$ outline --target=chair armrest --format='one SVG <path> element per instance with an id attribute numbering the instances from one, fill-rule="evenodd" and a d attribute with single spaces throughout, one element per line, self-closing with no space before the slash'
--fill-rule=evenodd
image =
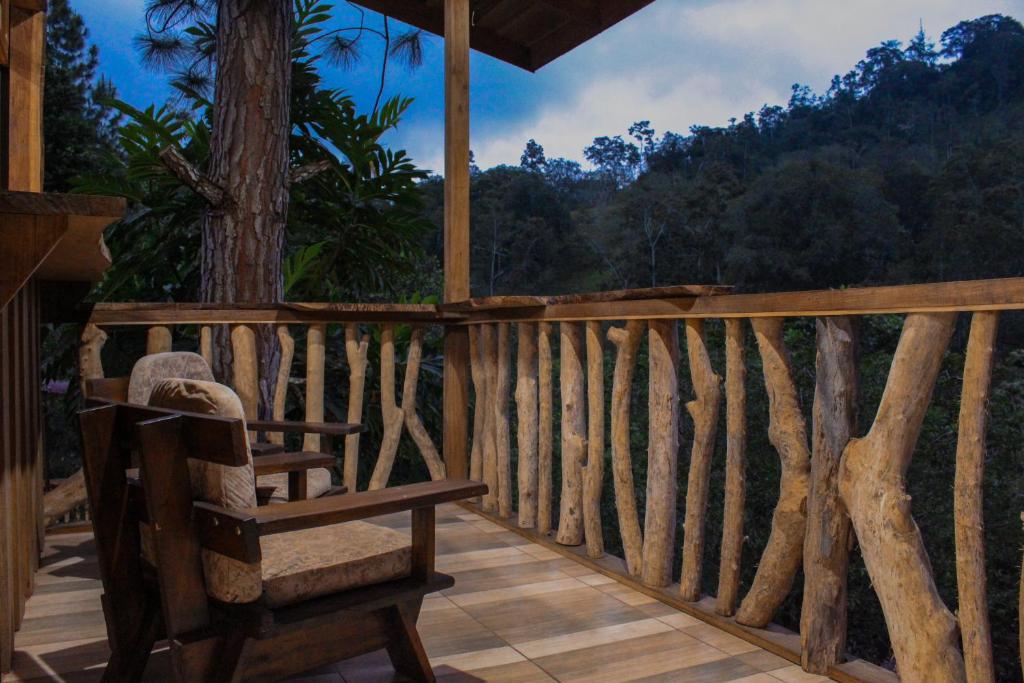
<path id="1" fill-rule="evenodd" d="M 335 459 L 333 455 L 313 452 L 292 452 L 266 455 L 254 456 L 253 463 L 256 476 L 260 476 L 286 472 L 296 472 L 319 468 L 329 468 L 335 465 Z"/>
<path id="2" fill-rule="evenodd" d="M 246 425 L 250 430 L 268 432 L 284 432 L 318 434 L 334 436 L 342 436 L 359 433 L 366 431 L 366 425 L 354 423 L 336 423 L 258 420 L 249 420 Z"/>
<path id="3" fill-rule="evenodd" d="M 199 501 L 193 503 L 196 524 L 204 546 L 244 562 L 258 562 L 260 558 L 259 537 L 263 536 L 369 518 L 407 510 L 415 510 L 486 494 L 488 489 L 483 483 L 466 480 L 441 480 L 378 490 L 290 502 L 278 505 L 238 510 L 228 510 L 215 505 Z"/>

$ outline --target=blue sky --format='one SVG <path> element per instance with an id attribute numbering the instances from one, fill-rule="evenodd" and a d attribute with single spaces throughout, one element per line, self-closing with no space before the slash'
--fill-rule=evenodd
<path id="1" fill-rule="evenodd" d="M 834 73 L 845 72 L 862 57 L 866 49 L 886 39 L 908 40 L 920 23 L 935 41 L 943 30 L 963 19 L 1000 12 L 1024 20 L 1024 0 L 659 0 L 568 55 L 532 74 L 476 53 L 471 62 L 471 142 L 479 165 L 485 168 L 501 163 L 516 163 L 527 139 L 536 138 L 550 155 L 582 160 L 582 149 L 597 135 L 624 134 L 632 121 L 648 118 L 659 134 L 666 130 L 685 132 L 693 124 L 721 125 L 765 104 L 786 104 L 792 83 L 801 82 L 823 92 Z M 144 29 L 144 0 L 71 0 L 71 5 L 85 17 L 93 42 L 100 47 L 101 70 L 118 86 L 121 97 L 138 107 L 163 102 L 169 93 L 164 76 L 142 67 L 131 38 Z M 442 169 L 443 108 L 442 41 L 432 36 L 426 40 L 423 66 L 414 71 L 392 67 L 384 92 L 416 98 L 399 129 L 387 140 L 392 146 L 406 148 L 423 168 Z M 366 49 L 361 64 L 351 70 L 327 69 L 324 74 L 329 85 L 347 90 L 365 110 L 371 108 L 378 84 L 380 49 Z M 352 16 L 339 0 L 338 26 L 350 24 Z M 368 12 L 370 21 L 380 23 L 380 16 Z"/>

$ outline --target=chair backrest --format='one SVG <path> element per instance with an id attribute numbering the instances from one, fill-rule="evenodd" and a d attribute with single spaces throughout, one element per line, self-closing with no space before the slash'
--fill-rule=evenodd
<path id="1" fill-rule="evenodd" d="M 139 405 L 149 405 L 151 393 L 157 384 L 166 379 L 177 378 L 214 382 L 213 372 L 201 355 L 189 352 L 163 352 L 145 356 L 135 363 L 128 384 L 127 402 Z"/>
<path id="2" fill-rule="evenodd" d="M 148 600 L 160 599 L 154 593 L 155 586 L 172 593 L 176 634 L 187 628 L 198 628 L 210 622 L 198 537 L 191 527 L 192 497 L 188 459 L 239 467 L 250 462 L 244 420 L 112 402 L 80 413 L 83 442 L 83 466 L 102 582 L 108 635 L 113 642 L 132 643 Z M 157 568 L 158 585 L 145 580 L 153 574 L 142 561 L 139 522 L 148 522 L 167 531 L 156 534 L 157 556 L 168 560 Z M 127 474 L 136 451 L 142 452 L 143 480 L 155 483 L 153 487 L 130 487 Z"/>

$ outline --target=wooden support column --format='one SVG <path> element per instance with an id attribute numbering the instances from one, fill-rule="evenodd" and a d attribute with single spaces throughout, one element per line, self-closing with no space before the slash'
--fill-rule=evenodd
<path id="1" fill-rule="evenodd" d="M 958 430 L 954 500 L 956 561 L 960 628 L 968 683 L 989 683 L 995 680 L 991 632 L 988 610 L 983 511 L 982 507 L 986 446 L 986 432 L 993 360 L 999 316 L 999 311 L 973 313 L 965 364 Z"/>
<path id="2" fill-rule="evenodd" d="M 469 56 L 470 0 L 445 0 L 445 174 L 444 197 L 444 300 L 449 303 L 470 298 L 469 151 Z M 443 450 L 447 473 L 456 478 L 468 476 L 468 426 L 470 362 L 468 329 L 464 326 L 450 326 L 445 329 L 443 371 L 444 419 Z"/>
<path id="3" fill-rule="evenodd" d="M 350 323 L 345 326 L 345 339 L 346 357 L 349 368 L 349 389 L 347 421 L 354 424 L 362 422 L 365 383 L 368 360 L 369 335 L 365 334 L 359 339 L 359 328 L 357 323 Z M 344 483 L 349 492 L 356 492 L 357 485 L 360 433 L 345 436 L 344 449 Z"/>
<path id="4" fill-rule="evenodd" d="M 746 445 L 747 439 L 745 382 L 746 378 L 744 324 L 743 319 L 726 319 L 726 474 L 723 525 L 718 588 L 715 609 L 717 613 L 726 616 L 733 616 L 738 596 L 743 540 L 746 482 Z"/>
<path id="5" fill-rule="evenodd" d="M 199 338 L 199 352 L 210 368 L 214 368 L 213 337 L 212 326 L 205 325 L 200 327 Z"/>
<path id="6" fill-rule="evenodd" d="M 290 333 L 287 325 L 279 325 L 276 331 L 281 350 L 281 358 L 279 364 L 272 409 L 272 416 L 275 421 L 283 421 L 285 417 L 288 384 L 294 356 L 294 339 Z M 267 436 L 268 442 L 284 445 L 284 434 L 280 432 L 269 432 Z M 208 331 L 209 327 L 202 328 Z"/>
<path id="7" fill-rule="evenodd" d="M 623 327 L 614 327 L 608 330 L 608 338 L 617 349 L 613 379 L 611 403 L 611 435 L 614 491 L 620 532 L 628 573 L 636 578 L 641 574 L 643 538 L 638 517 L 630 444 L 630 420 L 631 392 L 635 371 L 637 354 L 642 338 L 644 325 L 643 321 L 631 320 Z"/>
<path id="8" fill-rule="evenodd" d="M 484 378 L 483 385 L 486 390 L 484 397 L 485 404 L 482 452 L 482 480 L 488 487 L 488 492 L 482 498 L 482 508 L 486 511 L 492 512 L 497 509 L 498 487 L 496 429 L 496 414 L 495 410 L 497 378 L 497 333 L 495 324 L 481 325 L 480 339 Z"/>
<path id="9" fill-rule="evenodd" d="M 495 415 L 495 434 L 498 494 L 498 514 L 504 518 L 510 517 L 512 511 L 511 450 L 509 410 L 509 397 L 511 377 L 509 341 L 510 327 L 509 323 L 498 323 L 497 328 L 497 356 L 494 411 Z"/>
<path id="10" fill-rule="evenodd" d="M 551 331 L 552 327 L 550 322 L 539 322 L 538 327 L 538 489 L 537 530 L 539 534 L 546 534 L 551 531 L 552 509 L 552 463 L 554 418 L 553 405 Z"/>
<path id="11" fill-rule="evenodd" d="M 838 492 L 838 471 L 842 452 L 856 432 L 857 393 L 856 338 L 852 319 L 844 316 L 817 319 L 816 384 L 813 407 L 812 453 L 807 509 L 807 527 L 804 544 L 804 591 L 801 616 L 801 659 L 804 670 L 821 674 L 842 660 L 845 648 L 847 625 L 847 575 L 852 529 Z"/>
<path id="12" fill-rule="evenodd" d="M 666 586 L 670 584 L 676 525 L 679 406 L 679 395 L 677 371 L 679 358 L 678 326 L 676 320 L 651 320 L 649 324 L 649 408 L 647 491 L 641 579 L 648 586 Z"/>
<path id="13" fill-rule="evenodd" d="M 556 541 L 562 545 L 579 546 L 584 541 L 582 506 L 583 502 L 582 469 L 587 447 L 583 359 L 584 348 L 582 323 L 570 322 L 561 322 L 559 326 L 560 332 L 560 389 L 562 406 L 561 425 L 561 461 L 562 483 L 560 501 L 559 525 Z"/>
<path id="14" fill-rule="evenodd" d="M 241 401 L 246 419 L 253 420 L 258 418 L 259 398 L 259 391 L 258 362 L 256 332 L 252 326 L 238 324 L 232 326 L 230 336 L 232 347 L 233 361 L 232 365 L 234 389 Z"/>
<path id="15" fill-rule="evenodd" d="M 39 192 L 43 191 L 43 142 L 42 119 L 45 28 L 46 13 L 10 7 L 9 67 L 7 89 L 9 111 L 17 114 L 4 117 L 7 127 L 5 176 L 8 190 Z"/>
<path id="16" fill-rule="evenodd" d="M 306 359 L 306 383 L 305 422 L 324 422 L 324 390 L 326 325 L 322 324 L 309 325 L 307 332 Z M 303 441 L 303 450 L 309 452 L 320 452 L 320 434 L 305 434 Z"/>
<path id="17" fill-rule="evenodd" d="M 601 496 L 603 488 L 605 439 L 604 384 L 604 352 L 601 335 L 601 321 L 587 321 L 586 326 L 587 379 L 587 434 L 588 444 L 586 465 L 583 469 L 583 512 L 587 553 L 590 558 L 600 558 L 604 553 L 604 545 L 601 514 Z"/>
<path id="18" fill-rule="evenodd" d="M 147 333 L 146 354 L 149 355 L 159 353 L 170 352 L 172 349 L 172 335 L 169 327 L 165 326 L 153 326 L 148 329 Z"/>
<path id="19" fill-rule="evenodd" d="M 519 323 L 517 327 L 518 333 L 517 364 L 517 379 L 515 393 L 517 414 L 518 486 L 518 525 L 523 528 L 530 528 L 536 525 L 537 509 L 538 390 L 537 367 L 537 331 L 535 323 Z"/>

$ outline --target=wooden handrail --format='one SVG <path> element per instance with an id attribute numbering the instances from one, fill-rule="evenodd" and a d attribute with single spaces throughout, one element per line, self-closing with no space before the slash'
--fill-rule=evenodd
<path id="1" fill-rule="evenodd" d="M 435 324 L 455 322 L 464 319 L 464 314 L 443 313 L 433 304 L 328 303 L 234 304 L 178 303 L 97 303 L 94 308 L 89 322 L 99 327 L 204 324 L 313 324 L 318 323 L 381 322 Z"/>

